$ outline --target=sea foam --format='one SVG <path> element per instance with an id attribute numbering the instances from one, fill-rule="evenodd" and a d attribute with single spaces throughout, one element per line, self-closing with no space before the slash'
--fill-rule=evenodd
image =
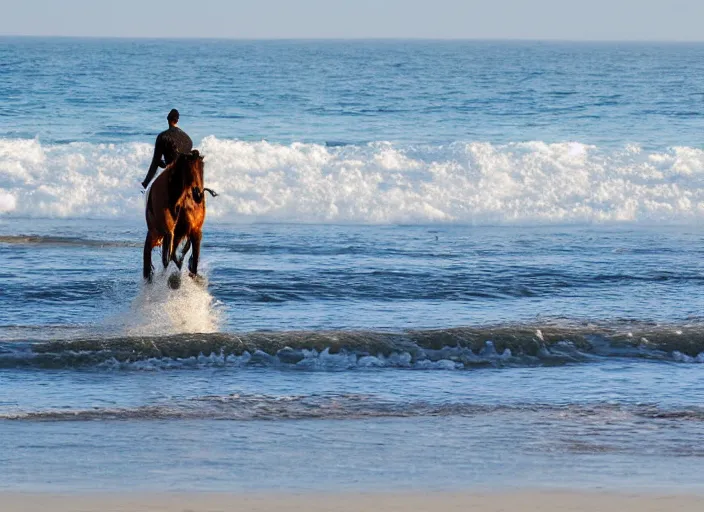
<path id="1" fill-rule="evenodd" d="M 361 146 L 329 147 L 317 144 L 294 143 L 290 145 L 220 139 L 208 135 L 197 146 L 206 156 L 206 184 L 221 194 L 208 202 L 208 217 L 232 222 L 375 223 L 537 224 L 623 222 L 660 223 L 692 223 L 704 220 L 704 150 L 676 146 L 662 151 L 648 151 L 632 145 L 611 150 L 573 142 L 558 143 L 530 142 L 499 145 L 477 142 L 430 146 L 403 146 L 381 141 Z M 152 148 L 146 143 L 104 144 L 79 143 L 46 145 L 36 140 L 0 139 L 0 213 L 25 216 L 60 217 L 136 218 L 142 216 L 141 181 L 149 164 Z"/>

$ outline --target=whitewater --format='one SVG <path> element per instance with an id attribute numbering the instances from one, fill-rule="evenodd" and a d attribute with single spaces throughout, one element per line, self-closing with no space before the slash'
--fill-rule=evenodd
<path id="1" fill-rule="evenodd" d="M 284 222 L 389 224 L 399 223 L 493 225 L 623 223 L 662 224 L 695 224 L 704 217 L 704 150 L 677 146 L 663 151 L 649 151 L 635 145 L 609 150 L 575 142 L 553 143 L 535 142 L 496 144 L 482 142 L 408 146 L 382 142 L 334 147 L 302 143 L 284 144 L 227 140 L 208 135 L 196 145 L 206 157 L 206 182 L 221 194 L 209 204 L 209 219 L 231 222 Z M 137 218 L 141 216 L 139 184 L 151 160 L 152 147 L 145 143 L 104 144 L 72 143 L 59 145 L 43 144 L 38 140 L 0 140 L 0 212 L 28 217 Z"/>

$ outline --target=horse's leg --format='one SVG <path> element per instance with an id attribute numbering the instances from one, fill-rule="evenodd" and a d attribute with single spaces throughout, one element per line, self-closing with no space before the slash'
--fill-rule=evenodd
<path id="1" fill-rule="evenodd" d="M 183 260 L 178 257 L 179 248 L 184 238 L 177 235 L 174 235 L 173 243 L 173 247 L 171 257 L 171 261 L 173 261 L 176 265 L 179 270 L 181 269 Z"/>
<path id="2" fill-rule="evenodd" d="M 191 274 L 191 278 L 197 276 L 197 271 L 200 253 L 200 248 L 202 236 L 202 231 L 198 231 L 191 234 L 190 238 L 190 242 L 192 246 L 192 254 L 189 260 L 189 270 Z"/>
<path id="3" fill-rule="evenodd" d="M 144 279 L 151 283 L 153 268 L 151 259 L 152 257 L 152 251 L 154 247 L 154 240 L 150 232 L 148 232 L 145 241 L 144 245 L 143 264 L 143 275 Z"/>
<path id="4" fill-rule="evenodd" d="M 165 270 L 168 266 L 168 265 L 172 258 L 173 248 L 173 232 L 170 232 L 164 235 L 162 245 L 162 263 Z"/>
<path id="5" fill-rule="evenodd" d="M 191 245 L 190 238 L 187 238 L 184 246 L 181 252 L 180 256 L 177 257 L 177 247 L 174 251 L 174 255 L 173 260 L 179 269 L 181 269 L 186 255 L 190 249 Z"/>

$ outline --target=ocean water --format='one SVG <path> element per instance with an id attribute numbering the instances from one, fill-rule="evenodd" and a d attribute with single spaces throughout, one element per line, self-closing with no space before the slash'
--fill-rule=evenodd
<path id="1" fill-rule="evenodd" d="M 449 489 L 524 487 L 683 489 L 701 491 L 704 425 L 704 149 L 704 45 L 392 41 L 177 41 L 1 38 L 0 43 L 0 465 L 0 489 L 51 490 Z M 206 158 L 205 179 L 221 196 L 209 199 L 203 250 L 203 286 L 183 276 L 180 290 L 170 290 L 165 282 L 175 269 L 158 270 L 152 286 L 141 282 L 144 199 L 139 185 L 149 164 L 153 141 L 171 107 L 181 110 L 181 124 Z"/>

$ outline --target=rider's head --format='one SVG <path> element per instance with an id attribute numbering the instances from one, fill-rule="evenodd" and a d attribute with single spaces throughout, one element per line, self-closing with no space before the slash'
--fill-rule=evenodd
<path id="1" fill-rule="evenodd" d="M 168 122 L 170 126 L 174 126 L 178 123 L 179 119 L 179 113 L 177 109 L 172 109 L 169 113 L 167 117 Z"/>

